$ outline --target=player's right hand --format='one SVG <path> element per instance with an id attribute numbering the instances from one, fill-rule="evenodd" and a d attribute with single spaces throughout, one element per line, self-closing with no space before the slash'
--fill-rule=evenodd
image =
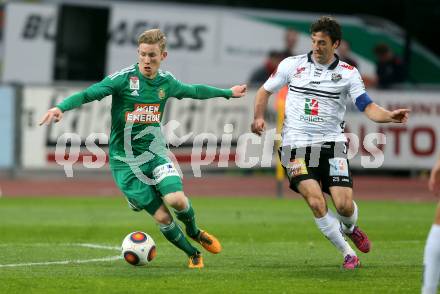
<path id="1" fill-rule="evenodd" d="M 48 110 L 41 120 L 39 124 L 40 126 L 44 124 L 48 125 L 53 121 L 58 122 L 62 119 L 63 113 L 59 108 L 55 107 Z"/>
<path id="2" fill-rule="evenodd" d="M 251 126 L 251 131 L 256 134 L 260 136 L 264 132 L 265 128 L 265 120 L 262 118 L 255 118 Z"/>

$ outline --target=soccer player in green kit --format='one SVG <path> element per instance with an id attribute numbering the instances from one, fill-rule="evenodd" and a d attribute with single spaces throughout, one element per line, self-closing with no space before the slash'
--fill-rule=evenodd
<path id="1" fill-rule="evenodd" d="M 173 208 L 178 219 L 184 223 L 186 234 L 192 239 L 199 243 L 208 251 L 215 254 L 220 252 L 222 248 L 216 237 L 200 229 L 196 224 L 194 211 L 190 201 L 183 192 L 181 179 L 172 162 L 168 157 L 165 140 L 160 130 L 160 123 L 166 102 L 169 97 L 183 98 L 206 99 L 215 97 L 238 98 L 246 94 L 246 85 L 236 85 L 227 90 L 199 84 L 186 84 L 177 80 L 168 72 L 159 70 L 160 64 L 167 56 L 165 35 L 158 29 L 150 29 L 141 34 L 138 40 L 138 63 L 113 74 L 86 89 L 67 98 L 53 108 L 49 109 L 42 119 L 39 125 L 61 121 L 64 112 L 78 107 L 86 103 L 112 95 L 110 147 L 110 166 L 114 180 L 127 199 L 130 207 L 135 211 L 146 210 L 159 225 L 160 230 L 167 240 L 186 253 L 189 258 L 188 268 L 200 268 L 204 267 L 201 253 L 190 243 L 174 220 L 167 205 Z"/>

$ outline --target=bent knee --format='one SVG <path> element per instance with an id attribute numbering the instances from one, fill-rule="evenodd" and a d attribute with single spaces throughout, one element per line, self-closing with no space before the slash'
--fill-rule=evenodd
<path id="1" fill-rule="evenodd" d="M 350 198 L 349 200 L 340 202 L 336 204 L 335 203 L 336 209 L 340 215 L 347 216 L 351 216 L 354 212 L 354 207 L 353 203 Z"/>
<path id="2" fill-rule="evenodd" d="M 309 206 L 314 213 L 314 214 L 318 216 L 322 216 L 325 215 L 326 211 L 326 203 L 324 198 L 320 196 L 313 196 L 306 199 L 308 203 Z"/>
<path id="3" fill-rule="evenodd" d="M 166 203 L 172 207 L 177 210 L 182 210 L 186 209 L 188 204 L 188 200 L 187 198 L 182 191 L 180 191 L 176 192 L 170 193 L 164 196 L 164 199 Z"/>
<path id="4" fill-rule="evenodd" d="M 168 213 L 164 211 L 158 210 L 153 216 L 153 217 L 157 223 L 165 225 L 169 225 L 172 221 L 173 220 L 171 215 Z"/>

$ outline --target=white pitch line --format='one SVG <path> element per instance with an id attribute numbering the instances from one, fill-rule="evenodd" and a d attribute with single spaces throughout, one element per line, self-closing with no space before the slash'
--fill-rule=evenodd
<path id="1" fill-rule="evenodd" d="M 97 244 L 89 243 L 22 243 L 24 244 L 20 244 L 20 246 L 27 247 L 48 247 L 63 246 L 70 247 L 74 246 L 81 247 L 96 249 L 116 250 L 120 250 L 121 248 L 117 246 L 113 246 Z M 17 244 L 15 243 L 0 243 L 0 247 L 4 247 L 17 246 Z"/>
<path id="2" fill-rule="evenodd" d="M 119 256 L 115 256 L 100 258 L 93 259 L 77 260 L 53 261 L 54 262 L 39 262 L 27 263 L 7 264 L 0 264 L 0 268 L 7 267 L 13 267 L 32 266 L 53 265 L 58 265 L 75 264 L 90 263 L 94 262 L 113 261 L 117 260 L 122 258 L 122 257 L 118 255 Z"/>
<path id="3" fill-rule="evenodd" d="M 0 264 L 0 268 L 7 267 L 15 267 L 30 266 L 53 265 L 77 264 L 107 261 L 112 261 L 117 260 L 123 258 L 119 255 L 115 256 L 100 258 L 80 260 L 66 260 L 62 261 L 40 262 L 23 263 L 9 264 Z M 81 247 L 97 249 L 114 250 L 120 250 L 120 248 L 115 246 L 110 246 L 97 244 L 87 243 L 65 243 L 61 244 L 41 243 L 36 243 L 32 244 L 25 244 L 31 247 L 40 246 L 57 246 L 55 245 L 62 246 L 77 246 Z M 0 244 L 0 246 L 4 246 L 9 244 Z"/>
<path id="4" fill-rule="evenodd" d="M 86 243 L 72 243 L 74 244 L 69 244 L 67 245 L 74 246 L 78 246 L 82 247 L 98 249 L 114 250 L 118 250 L 122 249 L 120 247 L 112 246 L 102 245 L 98 244 Z"/>

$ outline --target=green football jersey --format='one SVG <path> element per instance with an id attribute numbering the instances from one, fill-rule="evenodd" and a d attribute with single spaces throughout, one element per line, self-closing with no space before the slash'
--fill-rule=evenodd
<path id="1" fill-rule="evenodd" d="M 140 155 L 152 152 L 159 155 L 167 152 L 165 139 L 161 132 L 160 127 L 166 102 L 170 97 L 183 98 L 206 99 L 216 97 L 230 98 L 232 94 L 231 89 L 222 89 L 200 84 L 185 84 L 174 78 L 171 73 L 164 71 L 159 71 L 155 78 L 151 79 L 144 77 L 139 70 L 137 63 L 104 78 L 101 82 L 94 84 L 88 88 L 67 98 L 56 106 L 63 112 L 95 100 L 100 100 L 107 96 L 112 94 L 111 121 L 111 129 L 109 145 L 110 149 L 110 164 L 114 167 L 121 164 L 128 163 Z"/>

